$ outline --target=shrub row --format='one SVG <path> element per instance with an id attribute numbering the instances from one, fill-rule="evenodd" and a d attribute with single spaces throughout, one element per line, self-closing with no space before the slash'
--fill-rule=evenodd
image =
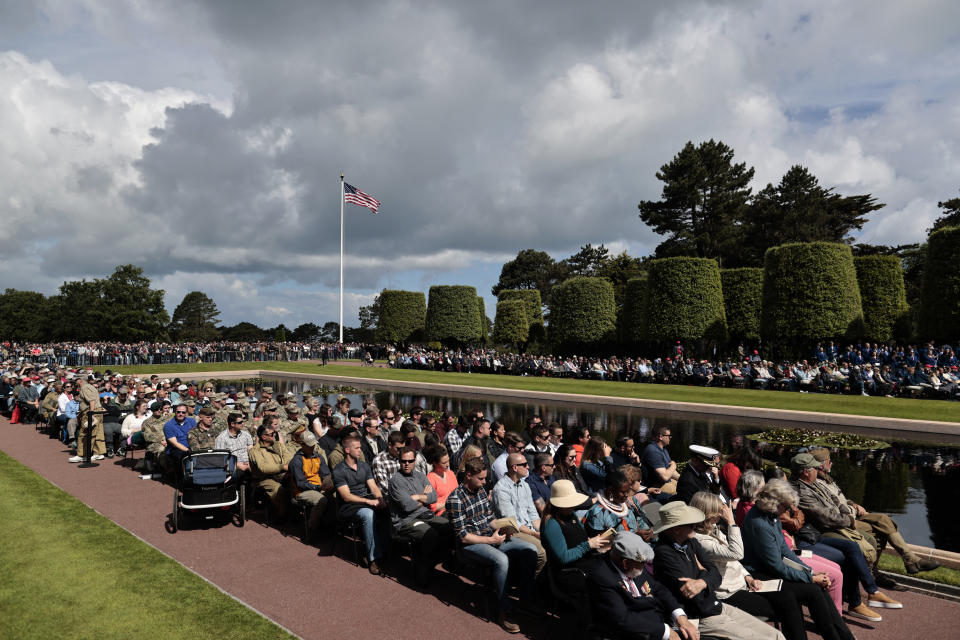
<path id="1" fill-rule="evenodd" d="M 647 262 L 645 277 L 628 280 L 618 320 L 613 286 L 606 278 L 574 277 L 554 286 L 550 311 L 550 342 L 559 347 L 596 346 L 617 340 L 623 343 L 714 340 L 755 341 L 761 338 L 778 351 L 808 350 L 812 342 L 860 337 L 879 342 L 909 335 L 909 316 L 901 264 L 895 256 L 854 257 L 848 245 L 822 242 L 783 244 L 766 251 L 764 268 L 720 269 L 714 260 L 688 257 L 661 258 Z M 432 286 L 426 308 L 422 293 L 385 290 L 381 295 L 381 316 L 377 336 L 388 342 L 406 342 L 423 327 L 426 339 L 449 345 L 485 342 L 488 336 L 484 301 L 471 286 Z M 960 228 L 946 228 L 931 235 L 922 295 L 925 336 L 940 341 L 955 339 L 960 320 L 960 272 L 954 267 L 960 260 Z M 498 297 L 493 338 L 497 344 L 520 345 L 542 337 L 544 321 L 539 290 L 504 290 Z"/>

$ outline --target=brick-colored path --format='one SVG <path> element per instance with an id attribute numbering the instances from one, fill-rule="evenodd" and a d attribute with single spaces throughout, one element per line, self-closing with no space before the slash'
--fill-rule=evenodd
<path id="1" fill-rule="evenodd" d="M 320 540 L 321 550 L 302 544 L 298 538 L 250 520 L 243 529 L 227 524 L 169 534 L 164 526 L 171 512 L 173 489 L 156 481 L 140 480 L 135 472 L 121 465 L 119 459 L 104 459 L 97 468 L 83 469 L 67 462 L 66 447 L 25 425 L 11 425 L 0 417 L 0 448 L 83 502 L 303 638 L 359 638 L 368 637 L 432 639 L 467 638 L 474 640 L 509 637 L 494 624 L 484 621 L 471 613 L 473 591 L 455 576 L 440 573 L 428 593 L 420 593 L 398 582 L 410 579 L 404 560 L 388 567 L 389 578 L 377 578 L 343 558 L 350 557 L 350 545 L 344 540 L 338 546 L 339 557 L 328 557 L 326 540 Z M 860 640 L 910 639 L 951 640 L 960 637 L 960 604 L 907 592 L 896 594 L 904 603 L 904 610 L 883 612 L 884 621 L 873 625 L 850 622 L 851 628 Z M 536 638 L 558 637 L 557 623 L 550 619 L 520 618 L 523 633 Z M 246 549 L 247 561 L 242 566 L 235 563 L 236 549 Z"/>

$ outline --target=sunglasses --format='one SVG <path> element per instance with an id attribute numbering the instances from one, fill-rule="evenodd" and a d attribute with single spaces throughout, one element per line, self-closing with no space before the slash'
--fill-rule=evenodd
<path id="1" fill-rule="evenodd" d="M 416 460 L 414 459 L 402 459 L 401 458 L 400 463 L 405 464 L 411 464 L 415 463 Z"/>
<path id="2" fill-rule="evenodd" d="M 520 466 L 525 467 L 529 466 L 529 463 L 527 462 L 521 462 L 523 463 L 518 463 L 513 466 Z"/>

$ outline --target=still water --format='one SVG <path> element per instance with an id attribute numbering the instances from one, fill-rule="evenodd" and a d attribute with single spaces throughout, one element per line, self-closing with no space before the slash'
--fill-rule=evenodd
<path id="1" fill-rule="evenodd" d="M 911 543 L 960 552 L 960 511 L 956 507 L 960 492 L 960 438 L 949 444 L 898 439 L 889 434 L 855 430 L 891 443 L 891 448 L 877 451 L 838 451 L 833 453 L 834 466 L 832 474 L 848 498 L 861 504 L 869 511 L 888 513 L 896 522 L 905 538 Z M 631 434 L 639 444 L 645 442 L 652 426 L 667 424 L 673 432 L 670 454 L 678 462 L 688 459 L 688 445 L 701 443 L 731 454 L 747 435 L 780 426 L 769 421 L 706 417 L 699 415 L 632 408 L 622 408 L 561 402 L 505 401 L 490 395 L 413 393 L 408 390 L 390 390 L 381 382 L 376 387 L 364 388 L 362 393 L 347 394 L 355 408 L 361 406 L 363 398 L 372 398 L 379 408 L 397 406 L 406 413 L 412 406 L 464 416 L 476 407 L 483 410 L 485 416 L 502 421 L 509 430 L 522 431 L 528 416 L 540 415 L 545 423 L 557 422 L 566 427 L 586 426 L 611 443 L 620 434 Z M 316 382 L 284 377 L 265 379 L 263 384 L 272 386 L 280 393 L 293 392 L 299 399 L 303 392 L 320 385 Z M 762 448 L 763 457 L 786 467 L 794 452 L 789 448 L 766 446 Z M 335 404 L 336 396 L 330 395 L 320 400 Z"/>

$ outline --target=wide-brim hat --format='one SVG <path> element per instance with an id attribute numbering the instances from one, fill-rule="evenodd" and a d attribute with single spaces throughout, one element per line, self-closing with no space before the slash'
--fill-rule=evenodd
<path id="1" fill-rule="evenodd" d="M 583 504 L 588 500 L 588 496 L 578 492 L 571 480 L 563 479 L 559 479 L 552 484 L 551 489 L 550 504 L 555 507 L 560 508 L 571 508 L 579 506 Z"/>
<path id="2" fill-rule="evenodd" d="M 694 525 L 705 521 L 705 514 L 697 508 L 691 507 L 679 501 L 675 501 L 664 505 L 659 511 L 660 521 L 652 531 L 656 534 L 676 526 L 687 525 Z"/>

